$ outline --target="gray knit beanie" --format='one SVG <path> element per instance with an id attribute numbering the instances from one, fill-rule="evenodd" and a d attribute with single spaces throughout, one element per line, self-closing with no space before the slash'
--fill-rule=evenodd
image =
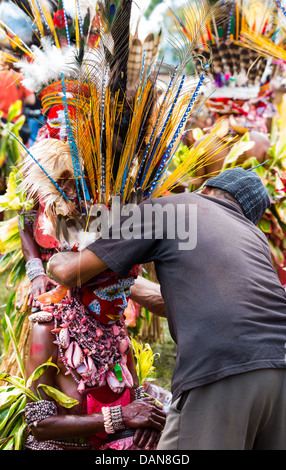
<path id="1" fill-rule="evenodd" d="M 254 172 L 237 167 L 223 171 L 217 176 L 208 180 L 204 186 L 215 188 L 219 188 L 228 192 L 236 199 L 241 206 L 246 217 L 256 225 L 264 214 L 267 208 L 270 207 L 270 200 L 267 191 L 258 175 Z"/>

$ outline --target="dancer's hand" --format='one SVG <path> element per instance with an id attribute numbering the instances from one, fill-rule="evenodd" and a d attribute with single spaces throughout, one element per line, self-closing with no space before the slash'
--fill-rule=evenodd
<path id="1" fill-rule="evenodd" d="M 147 398 L 136 400 L 126 406 L 122 408 L 123 418 L 126 426 L 133 428 L 151 428 L 161 432 L 164 427 L 166 419 L 166 414 L 162 407 L 154 402 L 153 397 L 147 397 Z"/>
<path id="2" fill-rule="evenodd" d="M 51 280 L 48 276 L 44 275 L 40 275 L 35 278 L 31 281 L 31 292 L 29 300 L 29 305 L 31 305 L 33 309 L 34 308 L 41 306 L 40 305 L 35 299 L 41 294 L 42 294 L 48 291 L 50 286 L 57 286 L 57 283 L 53 280 Z"/>
<path id="3" fill-rule="evenodd" d="M 138 428 L 140 429 L 136 429 L 133 439 L 134 444 L 141 449 L 150 450 L 154 449 L 158 443 L 161 436 L 161 432 L 159 432 L 151 428 Z"/>

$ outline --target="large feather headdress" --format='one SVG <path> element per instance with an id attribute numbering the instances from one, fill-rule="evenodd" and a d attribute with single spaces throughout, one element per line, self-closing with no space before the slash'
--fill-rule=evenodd
<path id="1" fill-rule="evenodd" d="M 74 0 L 59 0 L 57 4 L 54 0 L 25 0 L 25 2 L 18 2 L 32 22 L 32 40 L 28 43 L 23 41 L 18 35 L 2 22 L 0 22 L 0 31 L 10 43 L 10 50 L 2 49 L 2 57 L 23 74 L 23 85 L 30 90 L 35 92 L 41 101 L 44 113 L 48 114 L 49 110 L 56 106 L 62 106 L 62 77 L 68 90 L 67 97 L 68 106 L 74 107 L 74 95 L 78 89 L 78 84 L 77 80 L 83 58 L 90 48 L 96 45 L 98 38 L 97 30 L 99 26 L 95 3 L 91 1 Z"/>
<path id="2" fill-rule="evenodd" d="M 270 23 L 272 27 L 269 34 L 265 34 L 264 31 L 261 31 L 250 28 L 248 24 L 243 24 L 241 31 L 241 36 L 244 47 L 254 51 L 254 53 L 265 59 L 271 60 L 276 65 L 281 66 L 280 71 L 284 72 L 286 60 L 285 38 L 286 30 L 286 9 L 280 0 L 273 0 L 271 10 L 269 7 L 269 2 L 265 2 L 265 4 L 260 5 L 261 11 L 265 19 L 265 22 Z"/>
<path id="3" fill-rule="evenodd" d="M 267 58 L 254 48 L 247 46 L 245 30 L 251 31 L 253 35 L 263 35 L 266 39 L 273 34 L 273 22 L 274 2 L 258 0 L 225 0 L 224 7 L 227 18 L 222 22 L 221 15 L 217 16 L 217 10 L 207 23 L 205 31 L 201 31 L 200 40 L 197 41 L 196 52 L 198 58 L 203 57 L 211 64 L 210 74 L 213 80 L 203 89 L 206 96 L 211 96 L 209 103 L 214 104 L 214 110 L 220 114 L 229 113 L 242 113 L 242 106 L 245 101 L 255 103 L 265 98 L 269 92 L 269 86 L 265 85 L 271 72 Z M 177 24 L 181 26 L 181 30 L 189 38 L 194 15 L 192 9 L 186 7 L 183 17 L 175 17 Z M 201 63 L 197 58 L 196 63 L 198 73 L 201 69 Z M 170 10 L 170 15 L 175 16 Z"/>
<path id="4" fill-rule="evenodd" d="M 81 12 L 77 10 L 75 20 L 76 30 L 72 44 L 59 46 L 68 55 L 75 47 L 74 62 L 70 58 L 66 61 L 67 71 L 59 69 L 60 80 L 56 77 L 44 87 L 57 87 L 56 101 L 60 100 L 64 111 L 67 131 L 67 139 L 73 171 L 77 211 L 76 218 L 73 210 L 65 216 L 65 222 L 81 218 L 88 222 L 91 211 L 98 203 L 110 208 L 113 196 L 120 196 L 122 204 L 148 197 L 158 197 L 174 187 L 179 181 L 187 177 L 191 169 L 203 164 L 210 157 L 212 137 L 224 131 L 218 126 L 205 144 L 203 150 L 199 147 L 190 153 L 190 157 L 177 171 L 174 177 L 165 172 L 186 131 L 186 123 L 194 111 L 200 89 L 207 76 L 208 64 L 205 60 L 201 73 L 186 77 L 185 66 L 194 59 L 199 33 L 214 14 L 214 7 L 206 0 L 191 3 L 200 5 L 193 28 L 193 38 L 177 45 L 178 63 L 173 66 L 167 65 L 162 61 L 146 61 L 146 51 L 143 51 L 139 77 L 136 83 L 128 81 L 128 65 L 130 50 L 130 21 L 132 0 L 99 0 L 97 7 L 96 48 L 88 43 L 89 33 L 83 34 Z M 50 174 L 44 160 L 36 156 L 30 148 L 23 166 L 25 177 L 23 185 L 28 192 L 34 195 L 44 193 L 44 178 L 41 185 L 36 182 L 33 168 L 42 170 L 49 183 L 53 182 L 56 190 L 46 198 L 46 209 L 51 213 L 50 220 L 58 220 L 56 210 L 56 195 L 65 199 L 68 207 L 71 201 L 60 185 L 61 175 Z M 53 37 L 52 46 L 58 48 L 59 34 L 50 20 L 46 22 L 50 28 L 49 40 Z M 65 42 L 68 37 L 67 11 L 62 1 L 63 18 L 66 29 Z M 158 90 L 162 91 L 161 75 L 168 77 L 159 100 Z M 50 138 L 42 143 L 49 155 Z M 42 0 L 37 0 L 34 6 L 42 5 Z M 43 7 L 38 9 L 41 18 L 44 11 Z M 45 48 L 44 44 L 38 51 L 40 55 Z M 46 20 L 50 15 L 45 10 Z M 204 151 L 209 144 L 209 152 Z M 72 92 L 69 88 L 71 82 Z"/>

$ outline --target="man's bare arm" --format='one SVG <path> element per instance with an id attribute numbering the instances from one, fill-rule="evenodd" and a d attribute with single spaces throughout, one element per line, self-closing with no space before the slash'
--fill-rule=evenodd
<path id="1" fill-rule="evenodd" d="M 74 287 L 79 286 L 85 283 L 108 268 L 108 266 L 102 261 L 90 250 L 86 249 L 81 252 L 65 252 L 54 255 L 50 260 L 48 266 L 48 272 L 57 283 L 68 287 Z M 131 290 L 131 298 L 140 305 L 157 315 L 165 317 L 165 305 L 161 293 L 159 284 L 150 281 L 139 276 Z"/>
<path id="2" fill-rule="evenodd" d="M 35 94 L 31 94 L 27 95 L 27 96 L 22 99 L 24 100 L 22 100 L 25 105 L 29 106 L 33 106 L 36 102 L 36 98 Z"/>
<path id="3" fill-rule="evenodd" d="M 131 294 L 130 298 L 134 301 L 154 314 L 159 316 L 166 317 L 165 306 L 164 300 L 161 293 L 160 285 L 140 276 L 136 279 L 135 283 L 131 289 Z"/>
<path id="4" fill-rule="evenodd" d="M 55 281 L 64 286 L 73 287 L 81 286 L 97 275 L 109 268 L 108 266 L 95 255 L 92 251 L 86 249 L 80 252 L 68 252 L 58 253 L 52 256 L 48 264 L 48 273 Z"/>

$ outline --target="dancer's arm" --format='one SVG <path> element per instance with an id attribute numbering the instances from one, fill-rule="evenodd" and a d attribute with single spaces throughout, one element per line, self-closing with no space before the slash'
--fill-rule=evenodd
<path id="1" fill-rule="evenodd" d="M 78 414 L 76 407 L 74 414 L 61 414 L 48 417 L 37 423 L 37 426 L 32 426 L 32 432 L 36 439 L 40 441 L 54 439 L 65 439 L 83 437 L 87 437 L 104 430 L 104 423 L 102 413 L 95 413 L 88 415 Z M 127 427 L 137 428 L 150 428 L 160 432 L 163 429 L 166 417 L 164 412 L 161 407 L 155 404 L 152 398 L 146 398 L 137 400 L 122 408 L 122 412 L 125 423 Z M 50 324 L 35 324 L 31 336 L 31 346 L 26 368 L 27 378 L 38 367 L 51 358 L 54 363 L 57 363 L 57 347 L 53 343 L 53 336 L 50 330 L 54 327 Z M 60 388 L 62 371 L 57 375 L 57 368 L 50 366 L 40 377 L 37 381 L 32 382 L 31 388 L 36 394 L 38 385 L 43 384 Z M 75 396 L 76 391 L 71 384 L 70 394 L 68 388 L 62 391 L 69 396 Z M 46 399 L 51 399 L 44 394 L 40 387 L 41 395 Z M 67 380 L 63 376 L 62 380 Z"/>
<path id="2" fill-rule="evenodd" d="M 26 263 L 32 259 L 36 259 L 40 260 L 40 254 L 38 246 L 34 238 L 33 229 L 33 225 L 25 225 L 24 231 L 19 224 L 19 231 L 21 240 L 22 250 Z M 51 285 L 56 285 L 56 282 L 48 278 L 44 271 L 43 274 L 36 276 L 31 282 L 31 292 L 30 303 L 33 307 L 37 307 L 38 303 L 34 299 L 39 295 L 46 292 Z"/>

